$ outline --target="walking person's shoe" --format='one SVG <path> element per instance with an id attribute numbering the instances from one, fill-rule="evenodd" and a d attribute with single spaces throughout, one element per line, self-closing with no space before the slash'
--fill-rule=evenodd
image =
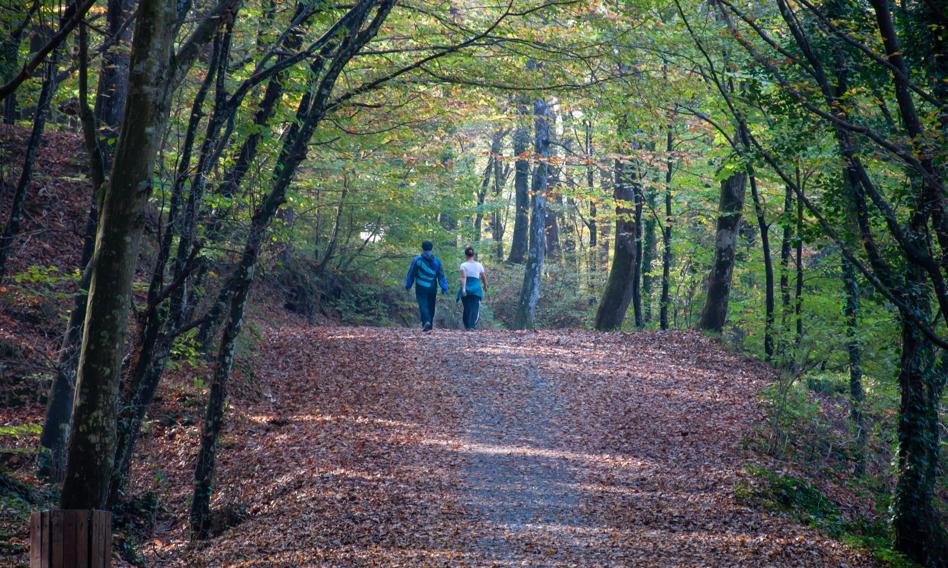
<path id="1" fill-rule="evenodd" d="M 430 323 L 425 323 L 423 327 L 423 331 L 426 332 L 430 332 L 432 329 L 432 324 Z"/>

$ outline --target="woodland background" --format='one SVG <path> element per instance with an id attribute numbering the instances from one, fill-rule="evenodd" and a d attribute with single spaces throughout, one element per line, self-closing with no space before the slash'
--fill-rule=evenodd
<path id="1" fill-rule="evenodd" d="M 58 500 L 70 452 L 88 458 L 101 442 L 70 441 L 74 393 L 112 411 L 107 459 L 83 468 L 99 487 L 92 495 L 66 481 L 63 504 L 140 503 L 145 488 L 128 485 L 138 434 L 154 420 L 148 410 L 165 376 L 190 390 L 202 429 L 191 518 L 195 539 L 209 535 L 216 438 L 225 419 L 227 380 L 252 373 L 257 321 L 296 318 L 315 324 L 414 326 L 414 298 L 401 288 L 405 271 L 422 240 L 431 240 L 448 271 L 452 294 L 439 299 L 439 328 L 460 325 L 453 296 L 464 245 L 476 246 L 491 283 L 481 322 L 486 328 L 705 329 L 736 350 L 772 364 L 780 378 L 761 395 L 771 418 L 747 442 L 757 452 L 796 465 L 804 482 L 758 472 L 777 494 L 785 481 L 794 489 L 777 503 L 819 526 L 826 511 L 798 502 L 799 487 L 859 501 L 863 521 L 825 528 L 877 550 L 879 558 L 945 564 L 945 371 L 948 221 L 945 192 L 948 74 L 945 8 L 933 0 L 740 3 L 723 0 L 446 2 L 233 0 L 169 2 L 165 0 L 1 0 L 0 80 L 4 123 L 0 129 L 0 371 L 4 409 L 2 430 L 4 553 L 19 554 L 24 510 Z M 97 392 L 76 390 L 85 336 L 111 317 L 101 351 L 114 371 Z M 112 304 L 96 304 L 87 292 L 92 279 Z M 243 326 L 248 295 L 253 317 Z"/>

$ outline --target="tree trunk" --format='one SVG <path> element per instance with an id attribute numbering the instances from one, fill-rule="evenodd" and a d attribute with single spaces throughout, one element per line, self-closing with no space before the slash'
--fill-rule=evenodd
<path id="1" fill-rule="evenodd" d="M 513 150 L 515 159 L 514 176 L 515 200 L 515 213 L 514 226 L 510 250 L 507 262 L 521 264 L 525 261 L 528 246 L 530 217 L 530 204 L 531 200 L 529 188 L 530 163 L 529 156 L 530 133 L 527 124 L 518 124 L 513 135 Z M 521 115 L 527 115 L 526 101 L 520 100 L 517 105 Z"/>
<path id="2" fill-rule="evenodd" d="M 204 419 L 202 425 L 200 448 L 195 471 L 195 486 L 190 518 L 192 539 L 202 539 L 208 536 L 210 525 L 210 501 L 212 494 L 217 442 L 223 422 L 224 404 L 226 400 L 226 386 L 233 363 L 237 338 L 242 328 L 244 310 L 261 245 L 268 225 L 282 201 L 270 199 L 272 205 L 261 210 L 262 214 L 255 215 L 255 222 L 234 279 L 230 284 L 234 289 L 212 380 Z"/>
<path id="3" fill-rule="evenodd" d="M 794 311 L 796 326 L 796 335 L 795 342 L 798 348 L 802 342 L 803 334 L 803 325 L 802 312 L 803 302 L 804 270 L 802 258 L 803 246 L 803 203 L 802 199 L 797 199 L 796 232 L 795 269 L 796 269 Z"/>
<path id="4" fill-rule="evenodd" d="M 0 84 L 6 84 L 13 79 L 18 71 L 19 55 L 19 48 L 24 34 L 34 14 L 39 7 L 39 2 L 35 1 L 29 10 L 23 10 L 22 19 L 17 25 L 12 22 L 7 26 L 0 28 L 0 36 L 5 36 L 0 41 Z M 2 115 L 4 124 L 14 124 L 17 117 L 17 109 L 15 92 L 11 92 L 3 102 Z"/>
<path id="5" fill-rule="evenodd" d="M 128 79 L 130 59 L 128 45 L 131 40 L 132 26 L 126 24 L 127 19 L 131 18 L 135 0 L 108 0 L 107 13 L 107 32 L 114 43 L 102 55 L 94 112 L 97 121 L 100 125 L 99 146 L 103 154 L 106 171 L 111 167 L 112 150 L 116 146 L 108 141 L 116 138 L 125 109 L 126 100 L 128 95 Z"/>
<path id="6" fill-rule="evenodd" d="M 550 129 L 550 112 L 545 99 L 537 98 L 533 102 L 535 131 L 534 150 L 537 160 L 533 173 L 531 190 L 532 194 L 529 243 L 529 251 L 514 324 L 515 329 L 532 329 L 535 325 L 536 306 L 539 297 L 545 250 L 546 198 L 549 181 Z"/>
<path id="7" fill-rule="evenodd" d="M 897 463 L 898 475 L 892 506 L 892 521 L 895 532 L 895 548 L 919 564 L 926 566 L 945 566 L 948 550 L 945 533 L 940 524 L 938 512 L 934 504 L 934 493 L 938 480 L 940 458 L 939 441 L 939 405 L 946 378 L 943 353 L 936 354 L 934 347 L 914 323 L 903 316 L 901 327 L 902 349 L 899 376 L 901 395 L 898 429 Z M 928 290 L 921 269 L 912 269 L 907 279 L 907 297 L 925 319 L 930 317 Z"/>
<path id="8" fill-rule="evenodd" d="M 664 221 L 662 227 L 663 248 L 662 265 L 662 275 L 660 309 L 660 328 L 664 330 L 669 327 L 670 287 L 670 271 L 673 260 L 672 243 L 672 232 L 673 228 L 671 184 L 673 173 L 674 162 L 671 155 L 674 147 L 673 132 L 672 126 L 669 125 L 666 136 L 666 167 L 664 201 Z"/>
<path id="9" fill-rule="evenodd" d="M 775 302 L 774 275 L 769 238 L 769 226 L 766 221 L 765 212 L 758 190 L 755 175 L 750 175 L 750 187 L 760 233 L 765 273 L 765 316 L 764 347 L 765 357 L 768 362 L 772 361 L 775 349 L 773 333 L 775 318 Z"/>
<path id="10" fill-rule="evenodd" d="M 793 232 L 790 216 L 793 205 L 793 189 L 788 185 L 785 189 L 785 200 L 782 218 L 782 233 L 780 262 L 781 266 L 780 283 L 782 310 L 781 316 L 782 320 L 782 343 L 789 337 L 791 305 L 790 278 L 790 261 L 791 257 Z"/>
<path id="11" fill-rule="evenodd" d="M 89 160 L 90 176 L 93 188 L 91 193 L 80 264 L 81 276 L 78 289 L 73 295 L 73 304 L 58 356 L 55 376 L 51 386 L 40 444 L 49 451 L 49 478 L 56 483 L 62 483 L 65 473 L 65 449 L 69 434 L 79 350 L 91 276 L 89 264 L 94 250 L 98 211 L 98 197 L 105 179 L 103 158 L 97 139 L 95 119 L 88 103 L 88 44 L 87 31 L 84 26 L 79 29 L 79 49 L 77 54 L 79 73 L 79 101 L 85 145 Z"/>
<path id="12" fill-rule="evenodd" d="M 242 326 L 244 310 L 260 252 L 268 228 L 278 209 L 286 201 L 286 192 L 299 166 L 305 158 L 310 141 L 326 112 L 333 86 L 346 65 L 376 34 L 393 7 L 395 0 L 382 0 L 360 3 L 350 9 L 346 32 L 337 44 L 330 44 L 310 66 L 314 77 L 321 77 L 312 90 L 302 98 L 297 111 L 298 120 L 288 131 L 277 163 L 272 173 L 272 188 L 266 199 L 255 209 L 249 234 L 238 267 L 225 286 L 230 292 L 219 297 L 227 298 L 227 318 L 217 359 L 201 433 L 201 443 L 197 459 L 194 480 L 195 485 L 190 516 L 192 540 L 207 537 L 210 521 L 210 501 L 213 489 L 217 439 L 222 425 L 227 381 L 232 367 L 236 341 Z M 377 8 L 367 28 L 362 28 L 373 8 Z"/>
<path id="13" fill-rule="evenodd" d="M 859 318 L 860 304 L 858 280 L 853 265 L 843 256 L 841 263 L 842 274 L 845 293 L 843 309 L 843 313 L 846 323 L 846 346 L 849 363 L 850 377 L 849 383 L 850 391 L 850 417 L 854 433 L 855 446 L 854 451 L 854 473 L 858 476 L 864 475 L 866 468 L 866 446 L 868 434 L 865 425 L 864 411 L 865 395 L 862 382 L 862 350 L 859 337 Z"/>
<path id="14" fill-rule="evenodd" d="M 604 267 L 609 265 L 611 244 L 610 243 L 610 237 L 612 224 L 607 222 L 598 225 L 599 231 L 597 242 L 599 246 L 598 255 L 597 267 Z M 600 178 L 602 192 L 600 193 L 604 196 L 615 192 L 615 180 L 613 176 L 603 175 L 601 173 Z"/>
<path id="15" fill-rule="evenodd" d="M 632 227 L 634 231 L 633 235 L 635 252 L 633 272 L 632 293 L 632 302 L 635 327 L 641 329 L 644 325 L 642 305 L 642 277 L 643 273 L 642 264 L 643 257 L 642 224 L 644 198 L 642 184 L 643 176 L 638 163 L 634 172 L 630 173 L 636 178 L 630 181 L 634 194 L 634 222 Z"/>
<path id="16" fill-rule="evenodd" d="M 710 273 L 708 279 L 706 303 L 698 326 L 706 331 L 721 332 L 726 321 L 729 296 L 733 272 L 737 239 L 744 199 L 747 176 L 743 171 L 732 175 L 721 182 L 721 187 L 714 256 Z"/>
<path id="17" fill-rule="evenodd" d="M 504 255 L 503 237 L 504 235 L 504 225 L 503 218 L 501 214 L 500 206 L 503 201 L 503 191 L 509 171 L 509 165 L 504 164 L 501 158 L 501 153 L 503 149 L 503 137 L 502 135 L 497 146 L 494 160 L 493 177 L 493 200 L 491 218 L 491 230 L 492 236 L 495 246 L 495 257 L 498 262 L 502 262 Z M 508 132 L 505 129 L 504 136 Z"/>
<path id="18" fill-rule="evenodd" d="M 638 233 L 635 212 L 636 188 L 625 162 L 616 159 L 615 168 L 614 195 L 617 219 L 616 224 L 615 246 L 613 259 L 606 285 L 594 321 L 594 327 L 601 331 L 620 329 L 638 282 L 638 254 L 639 250 L 636 246 L 636 237 Z"/>
<path id="19" fill-rule="evenodd" d="M 559 196 L 549 196 L 552 198 L 547 200 L 545 224 L 545 234 L 546 255 L 555 259 L 561 251 L 559 213 L 562 209 L 562 198 Z M 550 203 L 555 204 L 555 207 L 549 207 Z"/>
<path id="20" fill-rule="evenodd" d="M 144 211 L 151 189 L 152 168 L 168 115 L 169 91 L 176 5 L 172 0 L 141 0 L 131 57 L 128 103 L 112 171 L 100 215 L 95 252 L 91 263 L 92 273 L 77 376 L 76 398 L 73 409 L 72 430 L 67 450 L 67 468 L 60 506 L 65 509 L 91 509 L 104 507 L 107 501 L 116 441 L 116 406 L 125 345 L 129 301 L 144 220 Z"/>
<path id="21" fill-rule="evenodd" d="M 585 119 L 584 123 L 585 131 L 585 151 L 587 163 L 586 168 L 586 183 L 589 194 L 589 218 L 587 225 L 589 236 L 589 249 L 590 269 L 591 273 L 597 269 L 597 265 L 596 261 L 599 253 L 597 249 L 598 231 L 598 224 L 596 202 L 594 194 L 595 182 L 595 166 L 592 155 L 593 151 L 591 121 Z"/>
<path id="22" fill-rule="evenodd" d="M 484 212 L 488 191 L 492 177 L 492 173 L 494 166 L 494 157 L 489 155 L 487 164 L 483 173 L 481 183 L 476 196 L 476 210 L 473 223 L 474 235 L 474 242 L 478 243 L 481 239 L 483 226 Z"/>
<path id="23" fill-rule="evenodd" d="M 167 216 L 163 221 L 159 248 L 148 290 L 148 308 L 141 327 L 130 372 L 127 378 L 122 408 L 118 417 L 118 437 L 110 487 L 109 505 L 116 503 L 125 490 L 134 450 L 146 412 L 153 399 L 171 351 L 176 331 L 188 314 L 184 306 L 185 280 L 183 272 L 191 269 L 187 266 L 192 253 L 192 242 L 186 241 L 185 257 L 176 259 L 174 278 L 178 285 L 172 293 L 172 306 L 167 310 L 160 310 L 158 297 L 164 290 L 166 272 L 177 228 L 196 222 L 197 209 L 195 205 L 186 214 L 195 215 L 193 220 L 179 218 L 184 200 L 184 190 L 191 171 L 191 155 L 203 113 L 203 105 L 212 84 L 217 80 L 219 86 L 224 71 L 221 61 L 227 52 L 218 34 L 215 39 L 206 74 L 191 106 L 190 116 L 172 189 Z M 201 159 L 194 174 L 195 180 L 207 166 L 208 143 L 202 146 Z M 217 93 L 214 116 L 220 116 L 221 93 Z M 213 117 L 205 130 L 214 139 Z M 192 197 L 196 188 L 192 180 Z"/>
<path id="24" fill-rule="evenodd" d="M 8 260 L 13 251 L 13 246 L 21 227 L 26 198 L 32 179 L 36 160 L 42 141 L 51 101 L 57 86 L 58 57 L 60 49 L 55 49 L 52 54 L 47 64 L 39 98 L 34 114 L 33 125 L 23 160 L 23 164 L 17 186 L 14 194 L 9 217 L 0 240 L 0 283 L 6 275 Z"/>
<path id="25" fill-rule="evenodd" d="M 656 254 L 656 226 L 655 213 L 656 203 L 654 190 L 650 189 L 647 194 L 646 201 L 649 210 L 644 214 L 643 230 L 642 275 L 642 325 L 649 323 L 652 318 L 651 304 L 653 281 L 651 274 L 652 264 Z"/>

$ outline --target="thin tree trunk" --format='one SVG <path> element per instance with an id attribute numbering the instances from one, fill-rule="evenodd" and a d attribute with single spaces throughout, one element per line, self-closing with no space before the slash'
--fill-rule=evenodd
<path id="1" fill-rule="evenodd" d="M 749 177 L 751 192 L 761 238 L 761 242 L 765 272 L 765 316 L 764 347 L 765 357 L 768 362 L 772 361 L 775 349 L 773 333 L 775 318 L 775 304 L 774 273 L 769 238 L 769 227 L 767 223 L 763 206 L 758 190 L 755 176 L 752 173 Z"/>
<path id="2" fill-rule="evenodd" d="M 0 240 L 0 283 L 4 278 L 8 269 L 7 263 L 13 251 L 13 246 L 21 228 L 26 198 L 32 179 L 36 160 L 42 141 L 51 101 L 57 87 L 57 66 L 60 50 L 56 48 L 53 52 L 47 65 L 38 101 L 34 114 L 33 125 L 23 160 L 23 164 L 16 189 L 14 194 L 9 217 Z"/>
<path id="3" fill-rule="evenodd" d="M 236 271 L 225 286 L 232 291 L 227 295 L 227 318 L 217 359 L 201 433 L 201 442 L 195 469 L 193 494 L 190 519 L 192 540 L 207 537 L 210 524 L 210 501 L 213 489 L 217 439 L 222 425 L 227 382 L 232 367 L 236 341 L 242 326 L 244 310 L 260 252 L 268 228 L 278 209 L 286 201 L 286 192 L 306 154 L 311 139 L 325 114 L 333 86 L 346 65 L 376 34 L 393 7 L 395 0 L 362 1 L 350 9 L 352 16 L 345 27 L 347 31 L 337 44 L 330 44 L 311 65 L 312 76 L 320 78 L 312 90 L 301 99 L 297 113 L 298 121 L 290 128 L 272 175 L 272 190 L 254 212 L 249 235 Z M 374 7 L 375 13 L 367 27 L 362 29 Z"/>
<path id="4" fill-rule="evenodd" d="M 473 223 L 474 233 L 474 242 L 480 242 L 482 233 L 485 205 L 494 167 L 494 157 L 489 155 L 487 164 L 483 173 L 481 183 L 476 196 L 476 211 Z"/>
<path id="5" fill-rule="evenodd" d="M 673 128 L 670 123 L 666 136 L 666 167 L 664 201 L 664 221 L 662 227 L 663 246 L 661 295 L 660 308 L 660 328 L 664 330 L 669 328 L 668 314 L 670 303 L 670 271 L 673 260 L 672 243 L 672 234 L 673 228 L 671 182 L 672 182 L 674 163 L 671 153 L 674 147 Z"/>
<path id="6" fill-rule="evenodd" d="M 631 175 L 635 176 L 634 181 L 630 181 L 634 194 L 634 222 L 632 226 L 635 252 L 632 279 L 632 302 L 634 321 L 636 328 L 641 329 L 644 325 L 642 305 L 643 244 L 642 239 L 642 225 L 644 198 L 642 183 L 643 175 L 637 163 L 635 170 Z"/>
<path id="7" fill-rule="evenodd" d="M 609 265 L 611 244 L 610 241 L 612 223 L 603 223 L 599 225 L 599 233 L 597 240 L 599 246 L 597 267 L 604 267 Z M 600 174 L 600 179 L 602 187 L 602 194 L 607 195 L 615 192 L 615 181 L 614 177 Z"/>
<path id="8" fill-rule="evenodd" d="M 540 291 L 545 249 L 546 197 L 549 182 L 550 128 L 550 112 L 546 101 L 540 97 L 533 102 L 535 131 L 534 150 L 537 162 L 533 170 L 529 248 L 528 256 L 514 324 L 515 329 L 532 329 L 535 325 L 536 308 Z"/>
<path id="9" fill-rule="evenodd" d="M 100 125 L 99 146 L 103 154 L 106 171 L 111 167 L 112 150 L 116 146 L 108 141 L 116 139 L 124 112 L 128 91 L 128 79 L 130 59 L 128 45 L 131 40 L 132 27 L 127 25 L 127 19 L 132 17 L 135 0 L 108 0 L 106 20 L 107 24 L 106 31 L 113 40 L 111 47 L 102 54 L 102 58 L 94 112 L 96 119 Z"/>
<path id="10" fill-rule="evenodd" d="M 223 71 L 219 60 L 226 55 L 218 34 L 215 38 L 213 49 L 208 64 L 209 68 L 192 103 L 190 116 L 172 189 L 167 216 L 163 221 L 159 249 L 148 290 L 148 309 L 144 317 L 135 351 L 135 356 L 126 384 L 126 392 L 118 420 L 118 437 L 110 487 L 109 505 L 116 503 L 125 490 L 134 450 L 147 409 L 152 402 L 169 356 L 174 338 L 171 333 L 180 326 L 186 314 L 182 306 L 183 300 L 178 294 L 179 287 L 172 296 L 178 304 L 165 311 L 158 309 L 158 298 L 165 286 L 165 276 L 177 227 L 183 224 L 179 218 L 184 199 L 186 180 L 190 178 L 192 150 L 203 115 L 203 105 L 211 86 Z M 179 261 L 179 270 L 183 270 L 188 257 Z M 211 132 L 212 126 L 208 125 L 207 132 Z M 206 143 L 201 150 L 207 152 Z"/>
<path id="11" fill-rule="evenodd" d="M 500 206 L 503 202 L 503 192 L 509 172 L 509 165 L 503 163 L 501 157 L 501 153 L 503 149 L 503 136 L 501 136 L 497 146 L 494 160 L 493 177 L 493 200 L 491 218 L 491 228 L 492 238 L 495 244 L 495 257 L 498 262 L 502 262 L 504 255 L 504 248 L 503 244 L 504 230 L 504 224 L 500 209 Z M 505 130 L 503 135 L 505 136 L 507 131 Z"/>
<path id="12" fill-rule="evenodd" d="M 725 325 L 737 243 L 737 239 L 744 199 L 747 175 L 743 172 L 733 174 L 721 182 L 721 188 L 714 257 L 708 279 L 706 303 L 698 326 L 707 331 L 720 332 Z"/>
<path id="13" fill-rule="evenodd" d="M 520 123 L 516 128 L 513 135 L 513 150 L 515 159 L 514 174 L 515 204 L 515 213 L 514 226 L 510 250 L 507 262 L 521 264 L 525 261 L 528 247 L 530 218 L 530 204 L 531 200 L 529 188 L 530 164 L 528 155 L 530 142 L 530 133 L 527 125 Z M 517 106 L 523 122 L 523 116 L 528 114 L 525 101 L 519 100 Z"/>
<path id="14" fill-rule="evenodd" d="M 854 473 L 858 476 L 864 475 L 866 470 L 866 446 L 868 433 L 866 429 L 863 409 L 865 401 L 865 395 L 862 382 L 862 350 L 859 337 L 859 322 L 860 302 L 858 281 L 855 270 L 851 263 L 843 257 L 841 265 L 845 293 L 843 309 L 843 313 L 846 323 L 846 348 L 849 361 L 850 377 L 849 383 L 850 391 L 850 417 L 854 433 L 855 444 L 854 453 Z"/>
<path id="15" fill-rule="evenodd" d="M 783 330 L 781 334 L 784 338 L 789 335 L 791 306 L 790 277 L 790 263 L 792 247 L 793 231 L 790 216 L 793 205 L 793 189 L 788 185 L 785 189 L 785 199 L 783 213 L 780 263 L 781 265 L 780 286 L 782 309 L 782 326 Z"/>
<path id="16" fill-rule="evenodd" d="M 586 170 L 586 183 L 589 194 L 589 220 L 587 224 L 589 235 L 589 249 L 590 271 L 595 271 L 597 267 L 598 249 L 597 251 L 598 229 L 597 209 L 594 195 L 595 181 L 594 177 L 595 171 L 595 166 L 593 162 L 593 148 L 591 123 L 588 119 L 584 121 L 585 133 L 585 151 L 587 163 Z"/>
<path id="17" fill-rule="evenodd" d="M 803 203 L 801 199 L 797 199 L 796 233 L 795 267 L 796 271 L 795 290 L 794 310 L 796 325 L 796 336 L 795 341 L 798 348 L 801 344 L 803 336 L 803 327 L 802 310 L 803 304 L 804 270 L 802 257 L 803 249 Z"/>
<path id="18" fill-rule="evenodd" d="M 80 343 L 91 274 L 88 264 L 93 254 L 98 212 L 97 200 L 104 181 L 104 162 L 97 139 L 95 119 L 88 103 L 88 71 L 87 67 L 88 51 L 87 29 L 81 25 L 79 32 L 78 66 L 79 70 L 79 101 L 85 145 L 90 164 L 90 176 L 93 187 L 91 194 L 80 264 L 82 275 L 78 289 L 73 296 L 73 304 L 58 356 L 55 376 L 50 389 L 40 444 L 50 452 L 49 476 L 52 481 L 61 483 L 65 474 L 65 447 L 68 439 Z"/>
<path id="19" fill-rule="evenodd" d="M 349 191 L 348 172 L 344 178 L 344 183 L 343 188 L 335 214 L 333 225 L 325 253 L 319 262 L 315 273 L 317 276 L 324 271 L 330 261 L 334 258 L 338 243 L 338 238 L 341 225 L 342 215 L 345 209 L 345 200 Z"/>
<path id="20" fill-rule="evenodd" d="M 647 193 L 646 202 L 648 210 L 644 215 L 643 227 L 642 276 L 642 325 L 649 323 L 652 318 L 651 300 L 652 296 L 653 277 L 651 276 L 652 264 L 656 254 L 656 226 L 655 213 L 656 203 L 654 190 L 650 189 Z"/>

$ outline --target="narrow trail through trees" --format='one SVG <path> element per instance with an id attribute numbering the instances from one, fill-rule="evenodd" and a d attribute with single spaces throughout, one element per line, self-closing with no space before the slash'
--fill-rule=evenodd
<path id="1" fill-rule="evenodd" d="M 740 451 L 742 439 L 762 417 L 756 393 L 769 381 L 767 367 L 721 350 L 715 343 L 693 332 L 606 334 L 583 332 L 476 332 L 364 328 L 296 328 L 264 330 L 257 381 L 263 396 L 235 396 L 222 441 L 217 504 L 243 503 L 250 518 L 219 536 L 189 550 L 185 526 L 169 527 L 148 553 L 163 565 L 256 566 L 326 565 L 481 566 L 870 565 L 868 560 L 811 530 L 746 507 L 733 496 L 749 458 Z M 148 462 L 167 464 L 171 486 L 188 477 L 187 450 L 194 434 L 179 430 L 157 434 L 176 437 L 174 444 L 151 445 Z M 168 507 L 187 508 L 187 482 Z"/>

